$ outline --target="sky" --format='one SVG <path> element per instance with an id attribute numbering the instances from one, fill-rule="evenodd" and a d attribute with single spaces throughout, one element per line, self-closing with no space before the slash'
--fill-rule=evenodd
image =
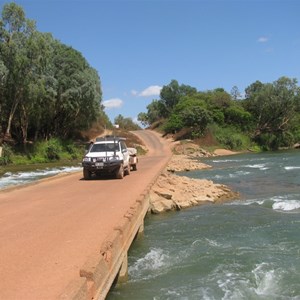
<path id="1" fill-rule="evenodd" d="M 300 80 L 300 0 L 294 0 L 82 0 L 15 0 L 14 2 L 23 7 L 27 18 L 35 21 L 39 32 L 51 32 L 53 37 L 81 52 L 91 66 L 96 69 L 100 77 L 103 95 L 102 102 L 105 106 L 105 111 L 112 122 L 120 114 L 124 117 L 129 117 L 136 121 L 139 112 L 147 112 L 147 106 L 155 99 L 159 99 L 160 89 L 175 79 L 180 84 L 190 85 L 200 91 L 205 91 L 223 87 L 229 94 L 233 86 L 237 86 L 242 95 L 246 87 L 258 80 L 264 83 L 273 82 L 283 76 Z M 4 4 L 12 1 L 0 0 L 1 11 Z"/>

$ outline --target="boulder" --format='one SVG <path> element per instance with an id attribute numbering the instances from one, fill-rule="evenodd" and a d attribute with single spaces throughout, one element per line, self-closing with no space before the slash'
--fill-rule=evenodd
<path id="1" fill-rule="evenodd" d="M 156 182 L 153 186 L 150 193 L 150 211 L 155 214 L 172 210 L 178 210 L 197 205 L 208 203 L 213 203 L 226 201 L 239 197 L 238 193 L 231 191 L 226 185 L 216 184 L 209 180 L 197 179 L 181 176 L 165 171 L 158 178 Z"/>

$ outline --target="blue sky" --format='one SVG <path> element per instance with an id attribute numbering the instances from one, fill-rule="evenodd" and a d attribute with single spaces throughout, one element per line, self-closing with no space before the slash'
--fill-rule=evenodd
<path id="1" fill-rule="evenodd" d="M 27 18 L 35 20 L 39 31 L 52 33 L 55 38 L 81 52 L 91 66 L 97 70 L 101 79 L 103 95 L 103 103 L 106 107 L 105 111 L 112 121 L 118 114 L 135 119 L 139 112 L 146 112 L 146 106 L 154 99 L 159 99 L 160 87 L 169 84 L 173 78 L 180 83 L 192 86 L 202 91 L 221 87 L 230 92 L 233 86 L 237 86 L 242 94 L 246 87 L 257 80 L 264 82 L 272 82 L 283 76 L 300 79 L 300 1 L 296 0 L 143 0 L 43 0 L 16 0 L 15 2 L 23 7 Z M 9 1 L 0 0 L 0 8 Z"/>

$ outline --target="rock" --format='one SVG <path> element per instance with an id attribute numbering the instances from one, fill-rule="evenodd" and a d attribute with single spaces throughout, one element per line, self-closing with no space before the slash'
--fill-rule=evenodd
<path id="1" fill-rule="evenodd" d="M 210 166 L 202 163 L 198 160 L 193 159 L 189 156 L 183 155 L 173 155 L 173 156 L 165 171 L 159 176 L 152 188 L 149 195 L 150 197 L 150 211 L 155 214 L 168 211 L 183 209 L 189 207 L 206 203 L 218 203 L 238 198 L 239 194 L 231 190 L 227 186 L 213 183 L 211 180 L 195 179 L 176 175 L 175 172 L 181 171 L 186 169 L 193 170 L 210 168 Z"/>
<path id="2" fill-rule="evenodd" d="M 157 179 L 157 183 L 154 184 L 150 193 L 150 211 L 153 213 L 160 213 L 165 211 L 176 210 L 206 203 L 212 203 L 225 201 L 232 199 L 237 198 L 238 194 L 232 191 L 224 185 L 216 184 L 209 180 L 197 179 L 190 178 L 183 176 L 178 176 L 172 173 L 165 172 Z"/>
<path id="3" fill-rule="evenodd" d="M 300 148 L 300 143 L 295 143 L 297 144 L 294 144 L 293 148 L 298 149 Z"/>
<path id="4" fill-rule="evenodd" d="M 194 158 L 193 156 L 181 155 L 173 155 L 167 167 L 167 171 L 172 172 L 186 171 L 204 169 L 211 168 L 210 166 L 200 162 L 199 160 Z"/>

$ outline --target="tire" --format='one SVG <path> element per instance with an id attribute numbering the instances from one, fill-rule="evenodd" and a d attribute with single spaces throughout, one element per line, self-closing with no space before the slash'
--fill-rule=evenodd
<path id="1" fill-rule="evenodd" d="M 85 180 L 90 180 L 91 178 L 91 172 L 88 170 L 84 168 L 83 171 L 83 176 Z"/>
<path id="2" fill-rule="evenodd" d="M 130 175 L 130 169 L 131 167 L 129 163 L 127 167 L 125 170 L 125 175 Z"/>
<path id="3" fill-rule="evenodd" d="M 116 173 L 116 178 L 119 179 L 123 179 L 124 175 L 124 167 L 122 163 Z"/>
<path id="4" fill-rule="evenodd" d="M 137 171 L 137 165 L 135 163 L 133 166 L 132 164 L 132 169 L 133 171 Z"/>

